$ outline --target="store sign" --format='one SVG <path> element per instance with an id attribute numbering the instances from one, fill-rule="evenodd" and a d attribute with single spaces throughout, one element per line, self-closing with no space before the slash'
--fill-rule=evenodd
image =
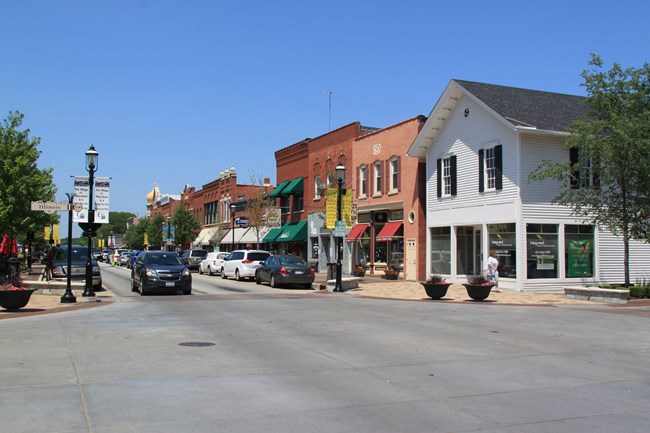
<path id="1" fill-rule="evenodd" d="M 591 244 L 591 240 L 568 240 L 567 249 L 567 277 L 575 277 L 592 276 Z"/>
<path id="2" fill-rule="evenodd" d="M 555 262 L 557 259 L 557 235 L 541 234 L 529 234 L 527 237 L 527 256 L 528 260 L 533 260 L 537 262 L 537 270 L 551 270 L 555 268 Z"/>

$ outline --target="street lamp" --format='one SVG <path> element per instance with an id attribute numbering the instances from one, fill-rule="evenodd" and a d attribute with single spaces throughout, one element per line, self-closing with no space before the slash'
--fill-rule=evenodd
<path id="1" fill-rule="evenodd" d="M 94 174 L 97 170 L 98 164 L 98 153 L 92 144 L 86 152 L 86 169 L 89 174 L 88 213 L 88 224 L 85 229 L 88 240 L 87 255 L 85 288 L 82 296 L 87 297 L 91 297 L 95 296 L 92 283 L 92 272 L 93 268 L 92 259 L 92 239 L 95 234 L 96 227 L 94 223 L 93 195 L 94 187 Z"/>
<path id="2" fill-rule="evenodd" d="M 337 190 L 337 223 L 342 220 L 342 204 L 343 184 L 345 177 L 345 167 L 340 161 L 336 168 L 336 174 L 338 187 Z M 335 292 L 343 292 L 342 281 L 342 263 L 341 263 L 343 251 L 343 238 L 338 236 L 336 238 L 337 249 L 336 266 L 336 279 L 335 286 L 333 290 Z"/>
<path id="3" fill-rule="evenodd" d="M 169 215 L 166 216 L 167 228 L 167 245 L 165 249 L 169 251 L 171 250 L 171 216 Z"/>
<path id="4" fill-rule="evenodd" d="M 235 215 L 236 205 L 231 203 L 230 207 L 231 211 L 232 225 L 232 247 L 231 251 L 235 251 Z"/>

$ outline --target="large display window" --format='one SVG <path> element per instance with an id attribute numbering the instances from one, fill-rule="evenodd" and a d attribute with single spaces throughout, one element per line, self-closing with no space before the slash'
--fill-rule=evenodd
<path id="1" fill-rule="evenodd" d="M 499 264 L 498 270 L 499 277 L 512 278 L 516 278 L 516 260 L 517 256 L 516 239 L 516 223 L 508 223 L 504 224 L 488 224 L 488 254 L 495 250 Z"/>
<path id="2" fill-rule="evenodd" d="M 548 278 L 558 278 L 558 226 L 553 224 L 527 224 L 526 228 L 527 238 L 527 279 Z"/>
<path id="3" fill-rule="evenodd" d="M 593 277 L 594 267 L 594 227 L 590 225 L 565 225 L 564 229 L 565 243 L 565 272 L 567 278 Z"/>
<path id="4" fill-rule="evenodd" d="M 432 274 L 451 274 L 451 231 L 450 227 L 434 227 L 430 229 L 430 243 L 431 247 L 430 270 Z"/>

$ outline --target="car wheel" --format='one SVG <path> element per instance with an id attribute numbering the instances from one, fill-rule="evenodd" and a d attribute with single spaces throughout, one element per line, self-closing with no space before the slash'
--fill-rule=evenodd
<path id="1" fill-rule="evenodd" d="M 260 285 L 261 284 L 261 280 L 259 275 L 257 272 L 255 276 L 255 281 L 257 285 Z"/>
<path id="2" fill-rule="evenodd" d="M 141 296 L 145 296 L 148 295 L 148 292 L 145 290 L 143 281 L 145 281 L 141 278 L 140 286 L 138 287 L 138 291 Z"/>
<path id="3" fill-rule="evenodd" d="M 235 273 L 235 277 L 236 281 L 242 281 L 242 278 L 241 277 L 238 269 L 236 269 Z"/>
<path id="4" fill-rule="evenodd" d="M 137 287 L 135 283 L 135 281 L 133 275 L 131 277 L 131 290 L 132 292 L 136 292 L 137 291 Z"/>
<path id="5" fill-rule="evenodd" d="M 204 273 L 202 268 L 200 265 L 198 269 L 199 273 L 199 274 L 203 275 L 203 273 Z"/>
<path id="6" fill-rule="evenodd" d="M 304 288 L 305 290 L 309 290 L 312 289 L 312 284 L 310 283 L 306 283 L 305 285 L 304 283 Z"/>
<path id="7" fill-rule="evenodd" d="M 188 289 L 184 289 L 183 291 L 183 295 L 190 295 L 191 293 L 191 287 Z"/>
<path id="8" fill-rule="evenodd" d="M 221 278 L 223 279 L 227 279 L 227 276 L 226 276 L 224 268 L 221 268 L 220 274 L 221 272 Z"/>
<path id="9" fill-rule="evenodd" d="M 213 274 L 212 269 L 209 265 L 208 267 L 208 276 L 212 276 Z"/>
<path id="10" fill-rule="evenodd" d="M 277 281 L 276 283 L 275 275 L 272 274 L 270 278 L 270 284 L 272 288 L 277 288 L 278 286 Z"/>

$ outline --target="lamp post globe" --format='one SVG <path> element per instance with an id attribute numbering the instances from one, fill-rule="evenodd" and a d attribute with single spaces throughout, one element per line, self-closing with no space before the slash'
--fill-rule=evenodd
<path id="1" fill-rule="evenodd" d="M 342 220 L 342 203 L 343 185 L 345 177 L 345 167 L 340 161 L 336 167 L 337 187 L 337 222 Z M 342 265 L 343 245 L 343 241 L 342 237 L 338 236 L 336 238 L 337 251 L 336 260 L 336 275 L 335 286 L 333 290 L 335 292 L 344 292 L 342 285 Z"/>

